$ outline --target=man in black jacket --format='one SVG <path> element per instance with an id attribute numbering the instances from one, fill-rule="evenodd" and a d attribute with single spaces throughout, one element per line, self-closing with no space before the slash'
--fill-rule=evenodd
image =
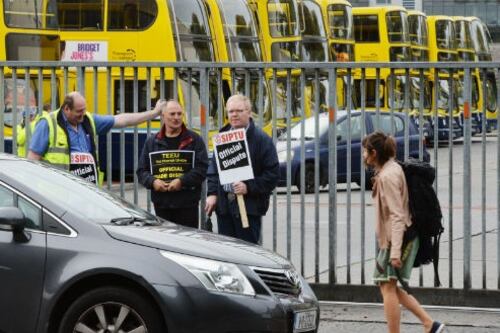
<path id="1" fill-rule="evenodd" d="M 147 138 L 140 157 L 138 168 L 136 172 L 140 183 L 151 191 L 151 198 L 154 205 L 156 215 L 172 222 L 197 229 L 199 223 L 199 202 L 201 194 L 201 186 L 206 177 L 208 162 L 206 147 L 201 137 L 196 133 L 186 128 L 183 122 L 184 111 L 179 103 L 174 100 L 169 100 L 162 111 L 163 126 L 157 134 Z M 183 151 L 194 152 L 194 162 L 192 168 L 179 177 L 169 181 L 165 181 L 151 172 L 151 164 L 150 153 L 161 151 Z"/>
<path id="2" fill-rule="evenodd" d="M 220 234 L 236 237 L 257 244 L 260 238 L 262 216 L 268 211 L 270 194 L 276 186 L 279 176 L 279 163 L 275 146 L 271 138 L 260 129 L 256 127 L 251 117 L 251 101 L 244 95 L 234 95 L 229 98 L 226 105 L 229 123 L 219 131 L 222 132 L 241 128 L 245 128 L 251 162 L 254 175 L 254 179 L 221 186 L 215 159 L 211 160 L 208 173 L 208 195 L 205 210 L 209 214 L 215 209 L 217 215 L 218 229 Z M 246 209 L 249 222 L 249 228 L 243 228 L 236 198 L 238 194 L 244 195 Z"/>

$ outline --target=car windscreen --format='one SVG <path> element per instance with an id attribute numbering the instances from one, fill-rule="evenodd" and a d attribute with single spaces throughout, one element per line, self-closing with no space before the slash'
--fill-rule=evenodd
<path id="1" fill-rule="evenodd" d="M 315 137 L 315 129 L 316 131 L 315 122 L 315 117 L 310 117 L 304 120 L 304 136 L 305 140 L 313 140 Z M 302 128 L 300 121 L 291 128 L 290 135 L 292 140 L 300 140 L 302 132 L 301 126 Z M 326 117 L 320 115 L 319 124 L 319 136 L 321 137 L 328 129 L 329 124 Z M 288 135 L 285 131 L 278 140 L 282 141 L 287 140 L 287 135 Z"/>
<path id="2" fill-rule="evenodd" d="M 0 175 L 3 178 L 8 175 L 13 179 L 29 188 L 30 193 L 25 193 L 35 199 L 38 197 L 46 198 L 57 205 L 78 216 L 80 216 L 97 223 L 107 223 L 114 219 L 131 217 L 140 220 L 156 222 L 155 216 L 129 203 L 112 193 L 98 188 L 94 185 L 85 181 L 81 178 L 72 175 L 72 174 L 60 171 L 43 164 L 26 161 L 0 161 Z"/>

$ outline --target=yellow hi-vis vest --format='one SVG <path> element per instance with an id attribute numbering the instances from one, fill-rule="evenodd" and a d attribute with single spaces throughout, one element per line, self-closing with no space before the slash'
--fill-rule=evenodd
<path id="1" fill-rule="evenodd" d="M 61 110 L 57 110 L 40 118 L 47 120 L 49 131 L 49 142 L 47 150 L 42 159 L 55 166 L 68 171 L 70 170 L 70 148 L 68 145 L 68 138 L 64 129 L 58 125 L 57 119 L 58 115 Z M 89 139 L 94 141 L 95 151 L 95 159 L 97 174 L 98 172 L 99 185 L 102 185 L 103 175 L 99 170 L 98 155 L 98 148 L 96 143 L 95 145 L 95 140 L 96 130 L 94 120 L 92 116 L 85 115 L 85 118 L 89 120 L 90 125 L 93 131 L 94 136 Z"/>
<path id="2" fill-rule="evenodd" d="M 24 125 L 23 124 L 19 124 L 16 131 L 17 155 L 21 157 L 26 157 L 26 153 L 28 148 L 27 146 L 26 137 L 26 129 Z M 39 119 L 44 116 L 48 114 L 48 112 L 44 111 L 43 111 L 42 115 L 37 114 L 35 118 L 31 121 L 30 122 L 30 132 L 33 133 L 36 125 Z"/>

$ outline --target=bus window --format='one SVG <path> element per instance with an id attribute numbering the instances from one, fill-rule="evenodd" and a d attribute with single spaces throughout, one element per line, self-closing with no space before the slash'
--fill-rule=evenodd
<path id="1" fill-rule="evenodd" d="M 57 18 L 54 4 L 54 0 L 48 1 L 46 13 L 42 12 L 43 8 L 43 4 L 47 1 L 41 0 L 32 0 L 28 5 L 27 1 L 21 1 L 3 0 L 5 25 L 12 28 L 53 29 L 57 28 Z"/>
<path id="2" fill-rule="evenodd" d="M 125 2 L 122 0 L 109 0 L 108 5 L 108 11 L 107 15 L 108 19 L 108 30 L 143 30 L 150 26 L 154 21 L 157 15 L 158 9 L 155 0 L 129 0 Z"/>
<path id="3" fill-rule="evenodd" d="M 325 37 L 325 30 L 322 18 L 321 10 L 318 4 L 312 1 L 307 0 L 302 2 L 302 10 L 299 12 L 304 26 L 301 28 L 303 29 L 302 34 L 308 36 L 318 36 Z"/>
<path id="4" fill-rule="evenodd" d="M 418 110 L 420 107 L 420 98 L 421 82 L 419 78 L 415 77 L 410 77 L 411 87 L 411 104 L 414 110 Z M 430 81 L 426 78 L 424 78 L 423 86 L 424 90 L 423 100 L 424 104 L 423 105 L 423 109 L 430 109 L 432 102 L 431 98 L 432 94 Z"/>
<path id="5" fill-rule="evenodd" d="M 454 53 L 444 52 L 438 52 L 438 61 L 441 62 L 450 62 L 457 61 L 458 57 L 458 55 Z M 445 69 L 442 70 L 443 73 L 447 73 L 447 70 Z"/>
<path id="6" fill-rule="evenodd" d="M 354 34 L 356 42 L 365 43 L 372 43 L 380 41 L 379 32 L 379 26 L 378 19 L 377 15 L 355 15 L 354 18 Z"/>
<path id="7" fill-rule="evenodd" d="M 439 20 L 435 22 L 436 38 L 438 48 L 452 50 L 450 49 L 455 49 L 455 34 L 453 25 L 451 21 L 445 20 Z"/>
<path id="8" fill-rule="evenodd" d="M 269 27 L 272 37 L 282 37 L 299 36 L 299 27 L 297 23 L 296 3 L 291 0 L 269 0 L 267 5 L 268 9 L 269 23 Z"/>
<path id="9" fill-rule="evenodd" d="M 450 103 L 450 87 L 449 83 L 447 79 L 440 79 L 438 83 L 438 109 L 443 110 L 448 110 Z M 452 109 L 454 109 L 458 104 L 463 105 L 463 101 L 460 101 L 462 94 L 463 89 L 462 84 L 460 80 L 454 82 L 454 96 L 453 100 Z"/>
<path id="10" fill-rule="evenodd" d="M 189 61 L 193 62 L 206 61 L 214 61 L 212 42 L 209 29 L 206 20 L 207 16 L 204 5 L 199 0 L 170 0 L 170 11 L 175 19 L 172 19 L 172 27 L 178 47 L 176 49 L 178 61 Z"/>
<path id="11" fill-rule="evenodd" d="M 9 33 L 6 37 L 6 61 L 58 61 L 60 57 L 59 46 L 60 48 L 60 41 L 58 36 Z"/>
<path id="12" fill-rule="evenodd" d="M 388 37 L 389 42 L 408 42 L 409 38 L 408 39 L 408 34 L 407 14 L 401 11 L 394 11 L 386 14 L 387 29 Z"/>
<path id="13" fill-rule="evenodd" d="M 326 40 L 326 31 L 323 22 L 321 10 L 320 6 L 315 2 L 308 0 L 301 2 L 302 9 L 299 13 L 300 17 L 300 21 L 304 25 L 301 27 L 303 38 L 303 61 L 328 61 L 328 52 Z"/>
<path id="14" fill-rule="evenodd" d="M 367 79 L 365 82 L 366 91 L 365 92 L 365 99 L 366 97 L 365 105 L 366 107 L 375 108 L 376 106 L 376 80 L 372 79 Z M 384 107 L 384 100 L 385 82 L 382 80 L 380 80 L 378 95 L 379 99 L 379 103 L 380 107 Z M 354 87 L 353 91 L 357 92 L 356 98 L 360 100 L 354 104 L 361 105 L 361 100 L 360 102 L 361 94 L 361 80 L 354 80 Z"/>
<path id="15" fill-rule="evenodd" d="M 21 123 L 24 119 L 23 112 L 28 108 L 33 115 L 36 111 L 37 103 L 35 96 L 33 82 L 30 82 L 28 93 L 28 103 L 26 103 L 26 91 L 25 80 L 21 79 L 18 79 L 15 88 L 13 79 L 5 79 L 4 83 L 5 87 L 4 92 L 4 102 L 5 106 L 4 125 L 8 127 L 13 127 Z M 16 110 L 13 109 L 15 100 L 16 102 Z"/>
<path id="16" fill-rule="evenodd" d="M 418 15 L 411 15 L 408 17 L 409 29 L 409 33 L 410 41 L 412 45 L 428 47 L 428 34 L 426 21 L 424 16 Z M 428 61 L 428 57 L 427 60 L 415 60 L 418 61 Z"/>
<path id="17" fill-rule="evenodd" d="M 125 112 L 130 113 L 134 112 L 133 95 L 134 97 L 133 80 L 125 80 L 124 95 Z M 138 111 L 141 112 L 149 110 L 146 97 L 147 95 L 147 82 L 144 80 L 138 80 Z M 114 109 L 116 113 L 121 113 L 120 106 L 120 80 L 114 80 Z M 160 99 L 160 81 L 156 80 L 154 84 L 154 91 L 151 95 L 151 105 L 154 106 L 157 100 Z M 169 80 L 165 80 L 164 98 L 167 100 L 173 98 L 173 82 Z"/>
<path id="18" fill-rule="evenodd" d="M 352 40 L 353 37 L 352 32 L 352 8 L 349 6 L 337 4 L 335 5 L 328 5 L 328 16 L 330 31 L 330 37 L 334 38 L 338 38 L 348 40 Z"/>
<path id="19" fill-rule="evenodd" d="M 410 49 L 407 47 L 402 47 L 399 46 L 395 47 L 390 47 L 389 54 L 390 52 L 390 56 L 389 58 L 391 62 L 397 61 L 401 62 L 402 61 L 410 61 Z"/>
<path id="20" fill-rule="evenodd" d="M 84 2 L 76 0 L 57 0 L 57 9 L 60 29 L 65 30 L 103 30 L 103 22 L 104 0 L 87 0 Z"/>
<path id="21" fill-rule="evenodd" d="M 354 45 L 351 44 L 333 43 L 330 45 L 330 49 L 333 61 L 339 62 L 343 62 L 354 61 L 355 58 L 354 53 Z"/>
<path id="22" fill-rule="evenodd" d="M 190 92 L 191 95 L 190 105 L 191 105 L 190 110 L 186 110 L 186 117 L 189 121 L 189 112 L 192 120 L 191 127 L 195 129 L 201 129 L 201 122 L 202 118 L 200 114 L 201 107 L 200 84 L 197 77 L 193 76 L 193 78 L 190 85 L 185 79 L 181 77 L 180 83 L 184 97 L 184 105 L 187 105 Z M 218 99 L 218 88 L 217 77 L 213 75 L 210 75 L 209 80 L 209 99 L 208 112 L 207 124 L 208 130 L 216 130 L 224 125 L 219 123 L 219 112 L 223 113 L 222 121 L 225 122 L 225 115 L 223 102 Z M 229 92 L 229 84 L 224 80 L 223 83 L 223 98 L 227 98 L 226 94 Z"/>
<path id="23" fill-rule="evenodd" d="M 388 90 L 387 95 L 390 99 L 392 90 L 393 105 L 392 106 L 394 110 L 399 111 L 403 110 L 405 106 L 404 104 L 405 102 L 406 77 L 404 76 L 394 75 L 393 77 L 392 75 L 388 77 Z M 389 108 L 390 106 L 390 100 L 389 102 Z"/>
<path id="24" fill-rule="evenodd" d="M 276 114 L 276 119 L 286 119 L 287 103 L 288 98 L 287 93 L 287 77 L 278 77 L 276 83 L 276 93 L 277 97 Z M 291 84 L 291 93 L 292 97 L 291 104 L 291 117 L 298 117 L 302 115 L 301 102 L 301 92 L 299 78 L 293 76 Z M 270 80 L 270 86 L 273 87 L 274 78 Z"/>
<path id="25" fill-rule="evenodd" d="M 245 78 L 236 78 L 236 93 L 243 94 L 249 96 L 252 103 L 252 112 L 254 120 L 258 120 L 259 116 L 257 113 L 259 108 L 258 102 L 259 104 L 258 96 L 259 84 L 267 84 L 256 80 L 250 81 L 250 93 L 248 94 L 245 93 Z M 270 99 L 267 95 L 268 91 L 267 85 L 262 89 L 263 93 L 264 109 L 261 111 L 264 122 L 270 121 L 272 116 L 271 111 Z"/>
<path id="26" fill-rule="evenodd" d="M 228 46 L 228 59 L 235 62 L 262 61 L 259 43 L 259 39 L 252 14 L 247 5 L 243 0 L 218 0 L 219 6 L 222 13 L 223 26 L 226 42 Z"/>
<path id="27" fill-rule="evenodd" d="M 299 42 L 277 42 L 272 44 L 271 49 L 271 53 L 272 61 L 277 62 L 283 61 L 284 62 L 297 61 L 301 61 Z"/>
<path id="28" fill-rule="evenodd" d="M 462 49 L 469 49 L 473 48 L 472 42 L 470 34 L 470 29 L 469 31 L 468 26 L 465 21 L 459 21 L 455 22 L 455 30 L 456 36 L 457 48 Z"/>

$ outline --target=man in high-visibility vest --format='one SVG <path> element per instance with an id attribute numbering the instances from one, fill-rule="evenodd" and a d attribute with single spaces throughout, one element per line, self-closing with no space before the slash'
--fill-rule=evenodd
<path id="1" fill-rule="evenodd" d="M 27 147 L 28 143 L 26 139 L 26 127 L 24 119 L 24 113 L 23 118 L 20 124 L 18 124 L 16 130 L 17 134 L 16 138 L 17 150 L 17 155 L 21 157 L 26 157 Z M 44 113 L 40 114 L 36 113 L 36 108 L 30 108 L 28 117 L 31 119 L 29 123 L 30 127 L 30 133 L 33 133 L 37 122 L 42 117 L 48 114 L 47 110 L 42 112 Z"/>
<path id="2" fill-rule="evenodd" d="M 60 109 L 42 117 L 37 123 L 31 141 L 28 154 L 28 159 L 42 160 L 69 171 L 93 183 L 99 183 L 98 154 L 95 136 L 107 133 L 112 128 L 121 128 L 136 125 L 159 116 L 165 101 L 158 101 L 154 110 L 137 113 L 124 113 L 112 116 L 108 115 L 86 114 L 86 99 L 78 92 L 71 92 L 66 96 Z"/>

